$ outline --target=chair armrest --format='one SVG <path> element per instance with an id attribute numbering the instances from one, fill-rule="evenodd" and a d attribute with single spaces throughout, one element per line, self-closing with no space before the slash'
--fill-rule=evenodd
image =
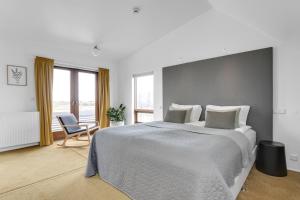
<path id="1" fill-rule="evenodd" d="M 78 123 L 80 124 L 81 123 L 97 123 L 99 121 L 79 121 Z"/>
<path id="2" fill-rule="evenodd" d="M 63 127 L 67 127 L 65 128 L 70 127 L 74 127 L 83 126 L 87 128 L 88 128 L 88 125 L 86 124 L 78 124 L 74 125 L 60 125 Z"/>
<path id="3" fill-rule="evenodd" d="M 95 123 L 97 127 L 98 125 L 99 127 L 99 122 L 97 121 L 86 121 L 84 122 L 78 122 L 78 124 L 85 124 L 83 123 L 87 124 L 88 122 L 88 124 L 93 123 Z"/>

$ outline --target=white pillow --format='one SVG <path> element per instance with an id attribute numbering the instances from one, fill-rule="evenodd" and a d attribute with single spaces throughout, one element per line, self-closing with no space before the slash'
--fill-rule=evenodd
<path id="1" fill-rule="evenodd" d="M 169 110 L 187 110 L 192 109 L 191 113 L 190 122 L 192 122 L 199 121 L 202 110 L 202 109 L 201 105 L 181 105 L 173 103 L 172 103 L 170 107 L 169 106 Z"/>
<path id="2" fill-rule="evenodd" d="M 240 127 L 233 130 L 240 132 L 241 133 L 245 133 L 253 127 L 250 126 L 244 126 Z M 205 121 L 196 121 L 198 122 L 186 123 L 184 124 L 196 126 L 204 128 L 205 126 Z"/>
<path id="3" fill-rule="evenodd" d="M 240 128 L 237 128 L 234 130 L 242 133 L 245 133 L 252 128 L 250 127 L 252 126 L 241 126 Z"/>
<path id="4" fill-rule="evenodd" d="M 235 106 L 219 106 L 211 105 L 207 105 L 206 107 L 206 111 L 227 111 L 234 109 L 240 108 L 239 120 L 239 124 L 242 128 L 242 126 L 246 126 L 247 119 L 249 112 L 250 108 L 251 107 L 247 105 Z M 205 113 L 205 118 L 206 116 L 206 112 Z"/>
<path id="5" fill-rule="evenodd" d="M 205 127 L 205 121 L 195 121 L 197 122 L 186 123 L 184 124 L 190 125 L 202 127 Z"/>

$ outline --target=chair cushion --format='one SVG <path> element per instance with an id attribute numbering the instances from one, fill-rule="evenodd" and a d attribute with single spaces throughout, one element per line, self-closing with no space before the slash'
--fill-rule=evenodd
<path id="1" fill-rule="evenodd" d="M 64 128 L 68 134 L 72 134 L 86 130 L 86 129 L 78 125 L 78 122 L 76 118 L 73 114 L 69 114 L 67 115 L 63 115 L 58 117 L 62 124 L 65 125 L 74 125 L 76 126 L 68 127 L 64 127 Z"/>

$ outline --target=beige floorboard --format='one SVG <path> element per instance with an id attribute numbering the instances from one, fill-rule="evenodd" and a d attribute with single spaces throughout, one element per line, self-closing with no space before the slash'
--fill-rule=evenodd
<path id="1" fill-rule="evenodd" d="M 74 151 L 75 152 L 84 157 L 87 159 L 88 158 L 88 154 L 89 150 L 87 147 L 83 147 L 79 148 L 75 148 Z"/>
<path id="2" fill-rule="evenodd" d="M 29 148 L 8 152 L 0 153 L 0 194 L 23 186 L 67 172 L 71 170 L 77 169 L 86 165 L 86 159 L 70 149 L 65 149 L 56 147 L 56 145 L 52 145 L 52 146 L 39 148 L 41 147 Z"/>
<path id="3" fill-rule="evenodd" d="M 300 173 L 289 171 L 287 177 L 277 177 L 269 176 L 260 172 L 254 168 L 253 168 L 248 177 L 245 184 L 246 186 L 246 191 L 239 194 L 238 200 L 300 200 Z"/>
<path id="4" fill-rule="evenodd" d="M 80 169 L 44 181 L 22 188 L 18 190 L 0 195 L 0 200 L 53 200 L 129 200 L 129 198 L 125 195 L 101 180 L 97 177 L 87 178 L 84 177 L 84 169 Z"/>
<path id="5" fill-rule="evenodd" d="M 89 146 L 85 145 L 88 143 L 85 141 L 79 141 L 72 139 L 71 139 L 67 141 L 67 145 L 71 147 L 70 149 L 71 149 L 80 155 L 86 158 L 88 157 L 89 147 Z M 86 136 L 82 136 L 81 139 L 87 139 L 87 137 Z M 60 142 L 55 142 L 58 143 L 62 143 Z"/>
<path id="6" fill-rule="evenodd" d="M 88 147 L 66 148 L 62 148 L 55 145 L 43 148 L 37 147 L 18 150 L 0 154 L 0 199 L 3 200 L 93 200 L 130 200 L 127 196 L 108 184 L 104 182 L 97 176 L 90 178 L 85 178 L 84 175 L 86 160 L 88 153 Z M 281 178 L 269 176 L 262 173 L 253 168 L 246 182 L 247 191 L 239 193 L 238 200 L 300 200 L 300 173 L 293 172 L 289 172 L 288 176 Z M 69 145 L 80 145 L 82 144 L 71 140 Z"/>

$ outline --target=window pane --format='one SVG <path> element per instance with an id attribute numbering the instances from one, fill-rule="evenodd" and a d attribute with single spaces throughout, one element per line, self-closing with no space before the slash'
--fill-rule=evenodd
<path id="1" fill-rule="evenodd" d="M 56 117 L 58 115 L 69 113 L 70 113 L 70 71 L 66 70 L 58 69 L 54 69 L 53 86 L 53 108 L 52 127 L 52 131 L 60 131 L 61 129 L 58 121 Z"/>
<path id="2" fill-rule="evenodd" d="M 137 116 L 138 122 L 142 122 L 142 123 L 146 122 L 150 122 L 154 120 L 153 117 L 153 113 L 137 113 Z"/>
<path id="3" fill-rule="evenodd" d="M 78 73 L 78 77 L 79 87 L 78 85 L 79 93 L 79 121 L 94 121 L 96 120 L 95 109 L 96 103 L 95 98 L 96 75 L 92 73 L 88 73 L 80 72 Z"/>
<path id="4" fill-rule="evenodd" d="M 146 75 L 144 76 L 140 76 L 136 77 L 136 108 L 139 109 L 153 109 L 153 75 Z"/>

